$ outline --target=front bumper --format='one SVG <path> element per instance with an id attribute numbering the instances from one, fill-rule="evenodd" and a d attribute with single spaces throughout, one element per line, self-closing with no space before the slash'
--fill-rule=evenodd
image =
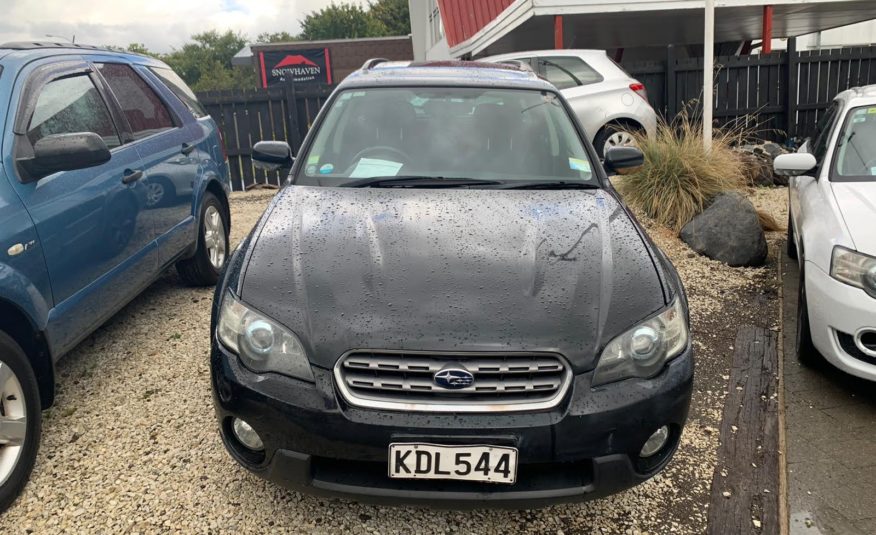
<path id="1" fill-rule="evenodd" d="M 237 357 L 227 353 L 214 340 L 211 362 L 214 402 L 223 441 L 232 457 L 251 471 L 285 487 L 319 495 L 349 498 L 364 502 L 459 507 L 494 506 L 528 508 L 596 498 L 624 490 L 650 478 L 667 464 L 678 444 L 687 415 L 692 390 L 693 364 L 691 349 L 673 360 L 659 376 L 648 380 L 632 379 L 591 389 L 591 372 L 576 376 L 565 400 L 552 410 L 534 413 L 451 414 L 394 412 L 359 409 L 346 405 L 336 392 L 331 371 L 314 367 L 315 385 L 274 374 L 255 374 L 242 367 Z M 518 448 L 518 481 L 512 485 L 455 481 L 398 480 L 387 476 L 388 445 L 393 442 L 424 442 L 444 444 L 489 444 Z M 265 445 L 264 453 L 256 456 L 245 450 L 230 433 L 231 417 L 244 419 L 259 433 Z M 669 425 L 672 434 L 665 448 L 649 459 L 640 459 L 637 454 L 649 436 L 662 425 Z"/>
<path id="2" fill-rule="evenodd" d="M 849 374 L 876 382 L 876 359 L 863 356 L 855 350 L 853 341 L 844 348 L 840 341 L 840 337 L 852 338 L 861 329 L 876 329 L 876 300 L 862 290 L 838 281 L 812 262 L 807 262 L 804 270 L 810 329 L 813 343 L 817 350 L 833 365 Z"/>

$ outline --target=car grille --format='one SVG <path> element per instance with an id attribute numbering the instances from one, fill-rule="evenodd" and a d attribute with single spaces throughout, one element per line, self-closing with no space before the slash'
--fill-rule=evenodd
<path id="1" fill-rule="evenodd" d="M 376 351 L 352 351 L 343 356 L 335 367 L 335 379 L 343 398 L 351 405 L 370 408 L 432 412 L 504 412 L 548 409 L 557 405 L 562 399 L 571 381 L 571 371 L 563 358 L 555 354 L 489 353 L 439 353 Z M 445 368 L 458 368 L 466 370 L 474 376 L 473 384 L 464 388 L 452 389 L 440 386 L 432 379 L 435 374 Z"/>

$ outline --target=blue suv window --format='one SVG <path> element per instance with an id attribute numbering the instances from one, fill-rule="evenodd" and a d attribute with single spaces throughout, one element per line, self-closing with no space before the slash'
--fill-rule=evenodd
<path id="1" fill-rule="evenodd" d="M 60 79 L 47 83 L 41 91 L 27 129 L 27 135 L 32 145 L 48 135 L 84 132 L 94 132 L 101 136 L 109 148 L 117 147 L 121 144 L 119 135 L 112 121 L 106 105 L 89 76 L 84 74 Z"/>
<path id="2" fill-rule="evenodd" d="M 150 67 L 150 70 L 163 81 L 168 88 L 176 95 L 191 112 L 195 118 L 205 117 L 208 114 L 198 100 L 195 94 L 175 72 L 169 68 L 159 67 Z"/>
<path id="3" fill-rule="evenodd" d="M 169 111 L 160 98 L 136 72 L 128 65 L 112 63 L 105 63 L 96 65 L 119 103 L 131 128 L 134 139 L 140 139 L 164 130 L 174 128 L 174 124 Z"/>

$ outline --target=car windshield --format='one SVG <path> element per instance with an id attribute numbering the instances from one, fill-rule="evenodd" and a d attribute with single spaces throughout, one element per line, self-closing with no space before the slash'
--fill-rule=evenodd
<path id="1" fill-rule="evenodd" d="M 576 186 L 597 185 L 591 161 L 564 107 L 555 93 L 547 91 L 448 87 L 410 87 L 406 88 L 375 88 L 346 90 L 335 99 L 297 173 L 296 184 L 338 186 L 378 177 L 395 178 L 462 179 L 505 184 L 545 181 Z"/>
<path id="2" fill-rule="evenodd" d="M 839 139 L 836 152 L 833 178 L 840 180 L 876 180 L 876 106 L 853 108 L 847 116 L 846 123 Z"/>

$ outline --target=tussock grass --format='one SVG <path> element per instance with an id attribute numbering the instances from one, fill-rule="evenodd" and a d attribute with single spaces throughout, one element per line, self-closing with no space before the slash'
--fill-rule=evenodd
<path id="1" fill-rule="evenodd" d="M 757 214 L 759 222 L 764 231 L 767 232 L 782 231 L 786 230 L 786 227 L 777 221 L 772 215 L 767 212 L 761 210 L 757 210 Z"/>
<path id="2" fill-rule="evenodd" d="M 701 125 L 687 114 L 682 114 L 670 124 L 661 121 L 654 136 L 636 135 L 638 145 L 645 157 L 645 163 L 640 168 L 625 174 L 624 179 L 617 184 L 618 190 L 627 202 L 658 222 L 678 233 L 684 225 L 704 209 L 715 195 L 728 191 L 742 191 L 746 185 L 745 165 L 737 152 L 731 150 L 731 146 L 738 143 L 749 133 L 741 128 L 732 128 L 714 131 L 711 151 L 704 150 Z"/>

